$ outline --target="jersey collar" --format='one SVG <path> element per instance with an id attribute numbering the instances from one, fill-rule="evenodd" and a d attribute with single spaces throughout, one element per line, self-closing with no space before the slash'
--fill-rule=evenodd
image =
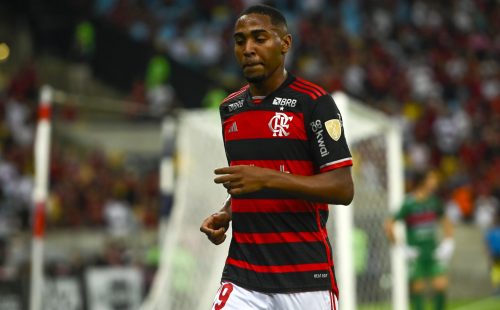
<path id="1" fill-rule="evenodd" d="M 265 99 L 270 97 L 285 88 L 290 84 L 295 81 L 296 77 L 289 72 L 287 72 L 287 76 L 286 78 L 280 86 L 275 90 L 266 96 L 251 96 L 249 89 L 247 89 L 246 94 L 247 92 L 246 96 L 248 101 L 251 105 L 258 105 L 262 103 Z"/>

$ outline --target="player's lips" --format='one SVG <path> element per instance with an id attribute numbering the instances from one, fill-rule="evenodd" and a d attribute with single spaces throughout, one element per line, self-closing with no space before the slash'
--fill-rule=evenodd
<path id="1" fill-rule="evenodd" d="M 251 63 L 245 63 L 243 64 L 243 68 L 254 67 L 260 65 L 262 65 L 262 63 L 257 62 L 253 62 Z"/>

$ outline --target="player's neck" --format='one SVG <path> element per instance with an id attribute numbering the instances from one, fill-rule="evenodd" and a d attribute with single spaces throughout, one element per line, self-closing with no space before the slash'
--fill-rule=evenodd
<path id="1" fill-rule="evenodd" d="M 419 201 L 427 199 L 431 194 L 427 190 L 423 189 L 417 189 L 414 193 L 414 197 Z"/>
<path id="2" fill-rule="evenodd" d="M 249 88 L 250 92 L 252 96 L 266 96 L 273 92 L 281 86 L 286 79 L 288 75 L 287 71 L 283 67 L 279 67 L 273 74 L 263 81 L 259 83 L 250 83 Z"/>

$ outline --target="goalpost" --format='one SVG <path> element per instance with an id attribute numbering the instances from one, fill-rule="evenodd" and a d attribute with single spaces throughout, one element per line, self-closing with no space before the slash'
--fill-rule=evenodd
<path id="1" fill-rule="evenodd" d="M 40 94 L 38 112 L 38 118 L 34 148 L 35 174 L 34 180 L 33 199 L 34 208 L 31 262 L 30 310 L 40 310 L 42 306 L 43 271 L 44 241 L 46 204 L 48 195 L 49 179 L 51 122 L 50 122 L 52 99 L 53 101 L 53 89 L 46 85 L 42 87 Z"/>
<path id="2" fill-rule="evenodd" d="M 390 247 L 383 230 L 384 220 L 401 205 L 403 196 L 402 138 L 397 126 L 385 115 L 367 107 L 342 93 L 334 93 L 333 97 L 342 113 L 347 140 L 353 156 L 354 164 L 352 169 L 355 186 L 355 197 L 351 206 L 332 206 L 328 227 L 330 238 L 332 242 L 337 277 L 341 291 L 340 310 L 352 310 L 368 306 L 372 309 L 386 309 L 392 304 L 393 309 L 404 310 L 408 308 L 408 299 L 405 262 L 401 247 Z M 209 309 L 216 293 L 230 242 L 229 238 L 221 245 L 215 246 L 198 230 L 203 219 L 220 208 L 227 197 L 224 188 L 213 183 L 213 169 L 227 165 L 223 146 L 218 112 L 211 110 L 190 110 L 182 113 L 178 122 L 177 151 L 178 164 L 173 208 L 161 246 L 161 262 L 152 288 L 142 306 L 141 310 L 194 310 Z M 162 175 L 162 179 L 172 180 L 171 176 Z M 164 170 L 171 174 L 173 169 Z"/>

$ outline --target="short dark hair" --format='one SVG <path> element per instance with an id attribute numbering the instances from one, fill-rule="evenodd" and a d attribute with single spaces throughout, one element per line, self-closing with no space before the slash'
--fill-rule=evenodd
<path id="1" fill-rule="evenodd" d="M 258 5 L 254 5 L 247 8 L 243 11 L 241 13 L 238 17 L 238 18 L 244 15 L 253 14 L 259 14 L 269 16 L 271 20 L 271 23 L 276 26 L 283 26 L 287 29 L 287 23 L 285 18 L 283 14 L 278 10 L 273 7 L 272 7 L 268 5 L 260 4 Z"/>
<path id="2" fill-rule="evenodd" d="M 413 171 L 411 178 L 412 183 L 415 188 L 421 186 L 424 182 L 426 178 L 430 172 L 428 171 Z"/>

